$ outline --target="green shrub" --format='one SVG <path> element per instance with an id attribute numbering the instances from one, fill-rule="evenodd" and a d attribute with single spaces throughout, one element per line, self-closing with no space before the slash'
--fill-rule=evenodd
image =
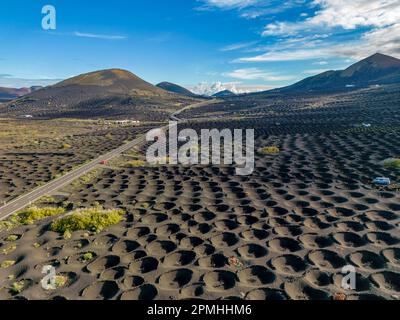
<path id="1" fill-rule="evenodd" d="M 11 216 L 8 220 L 4 221 L 0 221 L 0 231 L 5 230 L 3 229 L 9 230 L 15 227 L 22 225 L 27 225 L 35 223 L 36 221 L 44 219 L 53 216 L 59 215 L 64 213 L 67 211 L 63 208 L 46 207 L 42 208 L 34 207 L 29 208 L 21 211 Z"/>
<path id="2" fill-rule="evenodd" d="M 25 289 L 25 285 L 26 285 L 24 280 L 20 280 L 22 281 L 15 282 L 12 284 L 11 291 L 14 294 L 19 294 Z"/>
<path id="3" fill-rule="evenodd" d="M 385 168 L 392 169 L 400 169 L 400 159 L 389 159 L 385 161 L 384 160 L 384 164 Z"/>
<path id="4" fill-rule="evenodd" d="M 51 226 L 51 230 L 61 233 L 72 232 L 80 230 L 85 230 L 92 231 L 97 233 L 109 226 L 117 224 L 123 220 L 125 212 L 122 210 L 106 210 L 97 207 L 95 208 L 83 209 L 77 210 L 73 212 L 69 215 L 61 219 L 54 221 Z"/>
<path id="5" fill-rule="evenodd" d="M 18 240 L 19 238 L 19 236 L 17 235 L 9 235 L 9 236 L 5 238 L 5 241 L 9 242 L 13 242 Z"/>
<path id="6" fill-rule="evenodd" d="M 63 208 L 46 207 L 44 208 L 31 207 L 12 216 L 11 221 L 12 222 L 18 225 L 27 225 L 32 224 L 36 221 L 44 219 L 53 216 L 59 215 L 65 213 L 65 209 Z"/>
<path id="7" fill-rule="evenodd" d="M 55 278 L 55 284 L 56 288 L 58 288 L 62 287 L 66 285 L 68 281 L 68 277 L 61 275 L 57 275 Z"/>
<path id="8" fill-rule="evenodd" d="M 94 256 L 94 254 L 90 252 L 83 254 L 81 258 L 81 261 L 86 262 L 93 260 Z"/>
<path id="9" fill-rule="evenodd" d="M 70 144 L 64 143 L 63 145 L 62 143 L 61 149 L 65 149 L 63 150 L 70 149 L 72 146 Z"/>
<path id="10" fill-rule="evenodd" d="M 142 203 L 141 203 L 140 207 L 144 209 L 147 209 L 152 205 L 148 202 L 144 202 Z"/>
<path id="11" fill-rule="evenodd" d="M 66 240 L 68 240 L 72 238 L 72 234 L 71 231 L 67 230 L 66 230 L 63 235 L 63 238 Z"/>
<path id="12" fill-rule="evenodd" d="M 0 221 L 0 231 L 4 230 L 8 230 L 12 228 L 15 225 L 10 221 Z"/>
<path id="13" fill-rule="evenodd" d="M 3 261 L 0 265 L 0 268 L 3 269 L 9 268 L 10 267 L 14 265 L 15 263 L 15 261 L 13 260 L 7 260 Z"/>
<path id="14" fill-rule="evenodd" d="M 74 203 L 69 201 L 65 201 L 62 203 L 62 207 L 63 207 L 67 210 L 72 210 L 74 207 Z"/>
<path id="15" fill-rule="evenodd" d="M 3 249 L 2 248 L 2 253 L 6 255 L 7 255 L 13 252 L 17 249 L 17 247 L 14 243 L 13 245 L 10 245 Z"/>
<path id="16" fill-rule="evenodd" d="M 269 147 L 264 147 L 260 149 L 260 153 L 265 154 L 276 154 L 280 152 L 280 149 L 278 147 L 274 146 L 267 146 Z"/>
<path id="17" fill-rule="evenodd" d="M 101 210 L 103 209 L 103 207 L 100 202 L 96 201 L 92 204 L 92 206 L 90 207 Z"/>

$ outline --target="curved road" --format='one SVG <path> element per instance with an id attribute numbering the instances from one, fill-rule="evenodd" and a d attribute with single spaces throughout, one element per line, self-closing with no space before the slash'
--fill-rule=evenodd
<path id="1" fill-rule="evenodd" d="M 13 200 L 0 208 L 0 221 L 23 209 L 39 199 L 43 196 L 47 195 L 56 191 L 89 172 L 100 166 L 102 161 L 107 161 L 122 154 L 123 153 L 144 142 L 146 134 L 144 134 L 136 139 L 125 144 L 73 170 L 59 178 L 51 181 L 44 185 L 37 188 L 32 191 Z M 190 105 L 174 113 L 170 116 L 170 120 L 179 122 L 183 121 L 177 116 L 182 112 L 189 109 L 209 105 L 207 104 L 215 103 L 216 100 L 210 100 L 208 101 L 202 102 Z M 161 129 L 168 129 L 167 125 Z"/>

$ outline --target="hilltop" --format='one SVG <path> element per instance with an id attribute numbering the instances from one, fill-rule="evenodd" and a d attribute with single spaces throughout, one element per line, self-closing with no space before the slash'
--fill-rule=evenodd
<path id="1" fill-rule="evenodd" d="M 154 119 L 164 118 L 169 109 L 173 110 L 181 105 L 190 104 L 193 99 L 168 92 L 145 81 L 131 72 L 120 69 L 107 69 L 79 75 L 26 95 L 11 102 L 4 108 L 0 109 L 0 113 L 7 113 L 14 116 L 29 114 L 38 117 L 52 118 L 57 117 L 92 118 L 113 118 L 134 117 L 138 119 Z"/>
<path id="2" fill-rule="evenodd" d="M 277 92 L 326 92 L 352 90 L 366 87 L 374 85 L 378 85 L 395 84 L 400 83 L 400 60 L 396 58 L 382 54 L 377 53 L 352 65 L 345 70 L 333 71 L 333 70 L 324 72 L 315 76 L 310 77 L 292 85 L 279 89 L 273 91 Z"/>
<path id="3" fill-rule="evenodd" d="M 156 85 L 156 86 L 166 91 L 178 94 L 189 97 L 198 97 L 197 95 L 185 88 L 176 84 L 169 82 L 162 82 Z"/>

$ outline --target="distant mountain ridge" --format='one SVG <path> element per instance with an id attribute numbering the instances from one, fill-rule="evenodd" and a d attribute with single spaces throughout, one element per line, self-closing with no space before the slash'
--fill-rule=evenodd
<path id="1" fill-rule="evenodd" d="M 171 108 L 175 109 L 183 104 L 187 104 L 194 99 L 172 93 L 150 84 L 129 71 L 118 69 L 107 69 L 83 74 L 67 79 L 56 84 L 25 95 L 13 101 L 7 105 L 6 112 L 17 116 L 27 114 L 42 117 L 74 117 L 81 118 L 112 117 L 119 118 L 129 116 L 144 119 L 152 118 L 152 111 L 167 114 L 166 109 Z"/>
<path id="2" fill-rule="evenodd" d="M 36 116 L 49 117 L 118 117 L 134 116 L 138 118 L 148 119 L 154 110 L 164 114 L 156 120 L 165 119 L 169 110 L 175 110 L 181 106 L 200 99 L 207 99 L 171 82 L 163 82 L 155 86 L 145 81 L 131 72 L 120 69 L 108 69 L 83 74 L 65 80 L 54 85 L 43 88 L 37 87 L 16 89 L 10 88 L 0 88 L 0 100 L 15 99 L 9 103 L 3 104 L 1 112 L 17 116 L 27 114 Z M 299 94 L 325 94 L 353 90 L 377 85 L 400 84 L 400 59 L 378 53 L 356 63 L 344 70 L 334 71 L 329 71 L 305 79 L 287 87 L 257 93 L 237 95 L 229 90 L 224 90 L 213 95 L 214 98 L 229 98 L 249 96 L 258 96 L 261 100 L 271 95 L 278 95 L 290 93 Z"/>
<path id="3" fill-rule="evenodd" d="M 214 97 L 220 98 L 225 97 L 229 97 L 236 96 L 236 94 L 229 90 L 225 90 L 218 92 L 211 96 Z"/>
<path id="4" fill-rule="evenodd" d="M 38 90 L 42 88 L 41 86 L 32 86 L 34 87 L 26 88 L 28 87 L 20 88 L 14 88 L 0 87 L 0 99 L 6 100 L 10 100 L 15 99 L 20 97 Z"/>
<path id="5" fill-rule="evenodd" d="M 169 82 L 162 82 L 156 85 L 156 86 L 166 91 L 178 94 L 189 97 L 198 97 L 198 95 L 183 87 L 173 83 Z"/>
<path id="6" fill-rule="evenodd" d="M 283 88 L 271 90 L 275 92 L 311 92 L 340 91 L 361 88 L 376 85 L 395 84 L 400 82 L 400 59 L 378 53 L 356 63 L 344 70 L 334 71 L 328 71 L 305 79 L 292 85 Z"/>

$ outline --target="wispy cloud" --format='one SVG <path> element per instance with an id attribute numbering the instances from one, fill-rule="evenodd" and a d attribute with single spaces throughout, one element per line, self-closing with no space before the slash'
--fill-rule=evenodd
<path id="1" fill-rule="evenodd" d="M 215 9 L 226 10 L 237 10 L 240 17 L 248 19 L 255 19 L 264 16 L 276 14 L 297 6 L 299 6 L 308 0 L 288 0 L 284 1 L 280 0 L 197 0 L 204 4 L 196 8 L 197 10 L 202 11 L 207 11 Z"/>
<path id="2" fill-rule="evenodd" d="M 314 49 L 288 50 L 267 52 L 267 53 L 255 56 L 249 57 L 239 58 L 233 62 L 263 62 L 284 61 L 290 61 L 297 60 L 297 61 L 330 57 L 334 57 L 334 52 L 330 52 L 332 48 L 327 48 L 323 49 L 321 48 L 319 49 Z"/>
<path id="3" fill-rule="evenodd" d="M 242 49 L 247 48 L 251 46 L 256 44 L 258 42 L 256 41 L 251 41 L 253 42 L 248 42 L 232 44 L 224 47 L 219 50 L 224 52 L 227 51 L 233 51 Z"/>
<path id="4" fill-rule="evenodd" d="M 326 29 L 330 29 L 339 27 L 346 30 L 353 30 L 359 27 L 364 27 L 383 28 L 398 23 L 400 16 L 400 4 L 398 0 L 355 0 L 351 1 L 343 0 L 313 0 L 312 4 L 318 8 L 315 15 L 306 19 L 296 22 L 278 21 L 267 25 L 263 33 L 264 36 L 284 36 L 293 35 L 302 32 L 312 32 L 316 30 Z"/>
<path id="5" fill-rule="evenodd" d="M 225 73 L 224 76 L 225 76 L 237 79 L 246 80 L 256 80 L 271 81 L 269 82 L 276 81 L 285 81 L 292 80 L 295 78 L 292 76 L 278 75 L 280 74 L 266 72 L 258 68 L 245 68 L 243 69 L 237 69 L 231 72 Z"/>
<path id="6" fill-rule="evenodd" d="M 266 25 L 262 35 L 269 38 L 273 44 L 269 46 L 260 47 L 253 51 L 262 53 L 260 54 L 237 59 L 233 62 L 263 62 L 278 61 L 323 60 L 331 58 L 344 58 L 359 59 L 375 53 L 380 52 L 396 56 L 400 54 L 400 2 L 396 0 L 355 0 L 351 1 L 341 0 L 312 0 L 312 4 L 315 8 L 314 16 L 304 17 L 298 21 L 278 21 Z M 339 34 L 352 34 L 348 37 L 340 37 Z"/>
<path id="7" fill-rule="evenodd" d="M 307 42 L 299 44 L 289 49 L 286 41 L 282 43 L 281 47 L 278 45 L 268 52 L 254 56 L 238 58 L 233 62 L 262 62 L 285 61 L 294 61 L 311 60 L 335 58 L 342 58 L 361 59 L 378 52 L 384 53 L 395 56 L 400 56 L 400 23 L 383 28 L 379 28 L 363 33 L 359 39 L 354 39 L 342 42 L 332 41 L 331 40 L 311 46 Z"/>
<path id="8" fill-rule="evenodd" d="M 322 65 L 320 66 L 325 65 L 326 65 L 329 63 L 326 61 L 319 61 L 312 63 L 315 65 Z"/>
<path id="9" fill-rule="evenodd" d="M 118 35 L 109 35 L 90 33 L 86 33 L 75 31 L 73 34 L 74 36 L 88 38 L 100 39 L 109 40 L 123 40 L 127 38 L 126 36 Z"/>
<path id="10" fill-rule="evenodd" d="M 207 7 L 215 7 L 223 9 L 243 8 L 254 5 L 263 1 L 259 0 L 201 0 L 201 2 L 205 3 L 206 8 Z"/>

